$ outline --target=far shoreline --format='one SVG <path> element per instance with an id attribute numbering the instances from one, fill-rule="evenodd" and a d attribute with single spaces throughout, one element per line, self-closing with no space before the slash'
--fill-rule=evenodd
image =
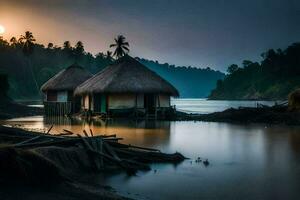
<path id="1" fill-rule="evenodd" d="M 195 114 L 182 112 L 178 111 L 172 116 L 166 119 L 162 119 L 160 120 L 179 121 L 197 121 L 216 122 L 239 123 L 254 123 L 275 124 L 300 125 L 300 113 L 296 111 L 289 111 L 287 106 L 282 104 L 276 104 L 273 106 L 265 106 L 261 105 L 258 107 L 250 107 L 230 108 L 223 111 L 210 113 L 206 114 Z M 6 102 L 0 104 L 0 120 L 5 120 L 22 117 L 39 116 L 44 115 L 44 109 L 41 107 L 33 107 L 19 103 L 11 102 L 6 101 Z M 131 119 L 130 117 L 125 119 Z"/>

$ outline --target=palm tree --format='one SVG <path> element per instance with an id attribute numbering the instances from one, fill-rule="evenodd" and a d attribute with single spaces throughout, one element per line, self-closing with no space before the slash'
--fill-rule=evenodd
<path id="1" fill-rule="evenodd" d="M 73 49 L 71 45 L 70 41 L 65 41 L 63 44 L 63 50 L 69 57 L 73 59 L 74 55 L 73 54 Z"/>
<path id="2" fill-rule="evenodd" d="M 11 46 L 14 48 L 17 46 L 18 42 L 16 38 L 17 37 L 12 37 L 10 40 Z"/>
<path id="3" fill-rule="evenodd" d="M 34 42 L 36 41 L 33 35 L 30 31 L 26 31 L 25 34 L 26 35 L 21 35 L 19 39 L 19 41 L 22 45 L 23 52 L 27 57 L 31 55 L 33 52 L 34 46 Z"/>
<path id="4" fill-rule="evenodd" d="M 122 35 L 118 35 L 117 38 L 113 39 L 115 40 L 115 43 L 110 45 L 110 49 L 111 47 L 115 47 L 115 52 L 114 50 L 113 57 L 114 55 L 117 59 L 125 55 L 129 52 L 129 43 L 124 41 L 126 38 Z"/>
<path id="5" fill-rule="evenodd" d="M 112 52 L 111 51 L 107 51 L 105 57 L 110 63 L 113 59 L 112 54 Z"/>
<path id="6" fill-rule="evenodd" d="M 80 60 L 80 59 L 82 55 L 84 55 L 85 52 L 83 42 L 79 41 L 76 43 L 74 50 L 73 48 L 75 56 L 76 63 L 77 62 Z"/>
<path id="7" fill-rule="evenodd" d="M 53 49 L 54 48 L 54 44 L 52 43 L 48 43 L 47 49 L 48 48 L 49 49 Z"/>
<path id="8" fill-rule="evenodd" d="M 28 68 L 30 69 L 32 77 L 35 83 L 36 88 L 39 94 L 40 94 L 39 88 L 32 68 L 31 63 L 30 55 L 32 55 L 34 48 L 34 42 L 36 41 L 33 35 L 30 31 L 26 31 L 25 34 L 26 35 L 21 35 L 19 39 L 19 43 L 22 45 L 22 49 L 24 54 L 27 58 L 27 60 Z"/>
<path id="9" fill-rule="evenodd" d="M 63 49 L 66 50 L 71 50 L 72 49 L 70 41 L 65 41 L 63 44 Z"/>

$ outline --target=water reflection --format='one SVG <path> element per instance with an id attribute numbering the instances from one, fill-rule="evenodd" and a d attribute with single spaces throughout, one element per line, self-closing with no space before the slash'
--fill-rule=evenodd
<path id="1" fill-rule="evenodd" d="M 37 118 L 33 119 L 7 121 L 6 124 L 21 124 L 26 127 L 47 129 L 54 123 L 53 133 L 60 133 L 64 128 L 78 133 L 91 128 L 95 133 L 108 134 L 116 134 L 124 139 L 124 143 L 153 147 L 169 152 L 179 151 L 188 157 L 194 159 L 199 156 L 210 159 L 211 165 L 207 167 L 194 162 L 186 161 L 177 166 L 162 164 L 151 165 L 157 172 L 140 173 L 135 177 L 128 177 L 124 174 L 105 177 L 105 182 L 115 188 L 123 194 L 138 199 L 255 199 L 299 199 L 298 191 L 300 184 L 300 127 L 295 126 L 261 125 L 250 124 L 244 125 L 221 123 L 197 122 L 139 121 L 113 120 L 103 121 L 99 120 L 87 122 L 77 120 L 61 119 L 50 119 Z"/>
<path id="2" fill-rule="evenodd" d="M 137 145 L 149 146 L 154 147 L 159 147 L 164 146 L 169 144 L 170 138 L 170 121 L 141 120 L 130 120 L 118 119 L 100 120 L 102 119 L 86 121 L 76 119 L 72 119 L 60 117 L 45 117 L 43 127 L 50 127 L 54 125 L 52 133 L 58 133 L 65 129 L 70 130 L 75 133 L 82 133 L 83 130 L 92 130 L 95 135 L 104 134 L 117 134 L 117 136 L 125 139 L 121 142 Z"/>

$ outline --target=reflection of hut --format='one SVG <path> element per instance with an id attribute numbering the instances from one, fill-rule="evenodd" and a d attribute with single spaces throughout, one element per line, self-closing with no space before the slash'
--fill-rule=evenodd
<path id="1" fill-rule="evenodd" d="M 82 67 L 75 64 L 63 70 L 47 81 L 41 88 L 42 91 L 45 95 L 44 103 L 46 115 L 64 115 L 69 114 L 80 111 L 80 98 L 73 97 L 73 93 L 75 88 L 93 75 L 87 71 Z"/>
<path id="2" fill-rule="evenodd" d="M 296 90 L 290 93 L 288 97 L 288 106 L 289 110 L 300 110 L 300 89 L 296 89 Z"/>
<path id="3" fill-rule="evenodd" d="M 159 113 L 164 113 L 166 110 L 171 109 L 170 101 L 170 97 L 179 95 L 178 91 L 172 85 L 157 74 L 149 69 L 133 58 L 127 55 L 117 60 L 114 64 L 110 65 L 100 72 L 77 87 L 75 91 L 75 95 L 83 96 L 82 108 L 97 113 L 104 113 L 113 116 L 122 114 L 135 113 L 135 114 L 140 113 L 149 116 L 155 116 Z"/>

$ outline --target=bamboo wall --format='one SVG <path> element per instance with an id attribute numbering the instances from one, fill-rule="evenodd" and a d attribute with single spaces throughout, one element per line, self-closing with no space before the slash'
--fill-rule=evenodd
<path id="1" fill-rule="evenodd" d="M 61 116 L 68 115 L 72 113 L 72 106 L 73 106 L 72 102 L 46 102 L 48 101 L 44 102 L 44 108 L 46 117 L 47 116 Z"/>

